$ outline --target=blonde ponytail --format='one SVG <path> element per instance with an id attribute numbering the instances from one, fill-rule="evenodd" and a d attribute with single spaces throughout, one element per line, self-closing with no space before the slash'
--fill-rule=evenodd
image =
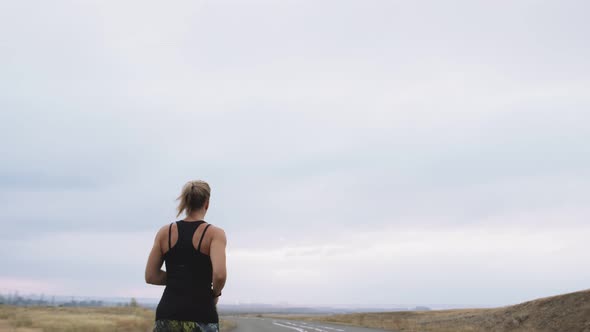
<path id="1" fill-rule="evenodd" d="M 181 215 L 185 210 L 187 215 L 189 215 L 194 211 L 201 209 L 205 204 L 210 197 L 211 190 L 209 185 L 204 181 L 198 180 L 187 182 L 183 187 L 180 196 L 175 200 L 181 200 L 177 208 L 178 213 L 177 217 Z"/>

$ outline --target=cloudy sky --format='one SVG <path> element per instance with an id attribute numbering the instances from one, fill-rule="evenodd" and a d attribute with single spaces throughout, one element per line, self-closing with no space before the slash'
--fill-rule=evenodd
<path id="1" fill-rule="evenodd" d="M 175 220 L 176 199 L 184 182 L 198 178 L 209 182 L 213 191 L 207 220 L 225 229 L 228 237 L 228 281 L 221 303 L 262 303 L 384 305 L 402 303 L 505 305 L 539 297 L 589 288 L 590 188 L 590 60 L 588 4 L 583 1 L 196 1 L 4 1 L 0 2 L 0 251 L 0 292 L 159 298 L 164 288 L 145 284 L 142 273 L 158 228 Z"/>

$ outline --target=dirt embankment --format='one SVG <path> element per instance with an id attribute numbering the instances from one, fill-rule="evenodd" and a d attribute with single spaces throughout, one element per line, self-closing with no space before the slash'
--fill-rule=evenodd
<path id="1" fill-rule="evenodd" d="M 453 332 L 476 331 L 504 331 L 515 332 L 534 331 L 577 332 L 590 332 L 590 290 L 576 292 L 534 300 L 511 306 L 487 309 L 473 309 L 426 311 L 416 311 L 350 314 L 325 316 L 290 317 L 294 319 L 329 322 L 399 331 L 427 331 Z"/>

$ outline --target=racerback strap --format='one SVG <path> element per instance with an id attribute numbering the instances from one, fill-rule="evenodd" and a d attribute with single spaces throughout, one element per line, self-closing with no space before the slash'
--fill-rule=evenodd
<path id="1" fill-rule="evenodd" d="M 169 230 L 168 238 L 169 250 L 171 249 L 171 232 L 172 224 L 174 223 L 170 223 Z"/>
<path id="2" fill-rule="evenodd" d="M 200 252 L 201 244 L 205 235 L 205 234 L 207 230 L 211 224 L 208 224 L 205 228 L 203 232 L 199 241 L 198 247 L 197 250 L 198 251 Z"/>

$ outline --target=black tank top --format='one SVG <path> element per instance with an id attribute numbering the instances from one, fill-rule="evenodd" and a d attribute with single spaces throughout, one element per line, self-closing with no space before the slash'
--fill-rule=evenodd
<path id="1" fill-rule="evenodd" d="M 212 264 L 209 256 L 200 252 L 201 244 L 205 234 L 210 224 L 205 227 L 198 244 L 198 248 L 195 249 L 192 243 L 193 236 L 196 230 L 205 221 L 187 222 L 180 220 L 176 222 L 178 233 L 178 242 L 171 248 L 171 233 L 172 223 L 170 224 L 168 241 L 170 249 L 163 255 L 166 266 L 167 275 L 166 286 L 156 311 L 156 320 L 163 319 L 211 323 L 218 323 L 218 316 L 214 302 L 212 286 Z"/>

